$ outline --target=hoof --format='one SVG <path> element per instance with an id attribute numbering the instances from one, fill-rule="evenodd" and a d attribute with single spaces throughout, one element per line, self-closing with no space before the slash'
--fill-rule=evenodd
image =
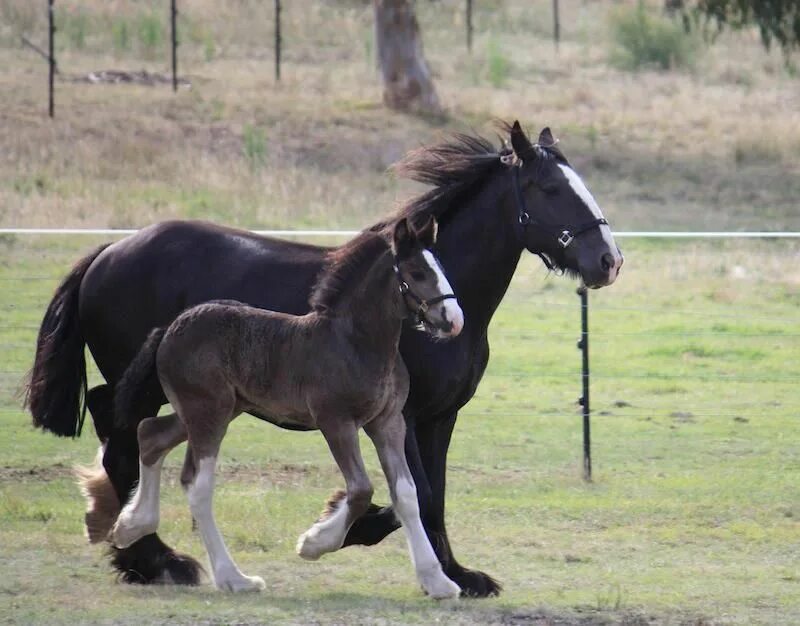
<path id="1" fill-rule="evenodd" d="M 502 585 L 488 574 L 477 570 L 470 570 L 457 565 L 447 569 L 444 573 L 461 588 L 461 594 L 464 597 L 479 598 L 498 596 L 502 590 Z"/>
<path id="2" fill-rule="evenodd" d="M 420 582 L 426 594 L 435 599 L 447 599 L 458 598 L 461 594 L 461 590 L 460 586 L 450 579 L 442 572 L 441 567 L 437 565 L 438 566 L 423 574 L 418 575 Z"/>
<path id="3" fill-rule="evenodd" d="M 238 593 L 243 592 L 258 592 L 262 591 L 267 587 L 264 581 L 261 577 L 255 576 L 248 576 L 241 574 L 237 574 L 225 577 L 219 580 L 215 580 L 216 587 L 222 591 Z"/>
<path id="4" fill-rule="evenodd" d="M 127 548 L 145 536 L 154 533 L 157 528 L 157 523 L 141 524 L 132 524 L 131 520 L 120 515 L 110 532 L 110 540 L 113 545 L 118 548 Z"/>
<path id="5" fill-rule="evenodd" d="M 299 556 L 305 560 L 314 561 L 318 560 L 321 556 L 330 551 L 320 539 L 318 529 L 315 525 L 299 537 L 296 546 L 296 551 Z"/>
<path id="6" fill-rule="evenodd" d="M 198 561 L 189 556 L 175 552 L 161 541 L 155 533 L 144 537 L 129 547 L 122 549 L 110 546 L 112 564 L 118 572 L 118 579 L 122 582 L 132 584 L 173 584 L 194 586 L 200 583 L 204 570 Z"/>

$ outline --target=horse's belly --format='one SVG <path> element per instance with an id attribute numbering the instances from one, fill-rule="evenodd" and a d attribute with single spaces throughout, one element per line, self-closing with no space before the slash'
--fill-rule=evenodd
<path id="1" fill-rule="evenodd" d="M 255 403 L 243 403 L 241 410 L 282 428 L 293 430 L 314 430 L 318 429 L 315 418 L 306 410 L 276 402 L 263 401 Z"/>

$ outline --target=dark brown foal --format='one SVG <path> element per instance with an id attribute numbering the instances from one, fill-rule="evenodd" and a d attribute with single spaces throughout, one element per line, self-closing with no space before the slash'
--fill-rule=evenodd
<path id="1" fill-rule="evenodd" d="M 320 429 L 346 481 L 346 496 L 298 539 L 297 552 L 309 560 L 340 548 L 351 524 L 367 510 L 374 492 L 359 450 L 358 430 L 363 427 L 375 446 L 390 489 L 393 505 L 406 533 L 412 560 L 421 586 L 434 598 L 458 597 L 460 588 L 446 577 L 421 524 L 416 489 L 404 455 L 405 424 L 401 412 L 408 394 L 408 373 L 397 351 L 403 320 L 413 313 L 422 328 L 443 338 L 458 335 L 465 320 L 438 261 L 429 250 L 435 240 L 436 224 L 432 219 L 418 232 L 404 219 L 395 225 L 391 244 L 381 235 L 367 231 L 333 253 L 311 297 L 312 311 L 304 316 L 293 316 L 228 302 L 203 304 L 185 311 L 165 330 L 154 330 L 118 387 L 118 421 L 128 423 L 125 402 L 155 370 L 175 413 L 146 419 L 137 426 L 140 451 L 140 481 L 132 498 L 122 511 L 111 533 L 116 546 L 125 547 L 158 528 L 160 469 L 167 452 L 188 438 L 188 446 L 181 479 L 209 555 L 214 580 L 218 588 L 234 591 L 263 589 L 263 579 L 244 575 L 232 560 L 213 518 L 212 503 L 215 463 L 229 423 L 244 411 L 255 413 L 274 423 L 298 429 Z"/>

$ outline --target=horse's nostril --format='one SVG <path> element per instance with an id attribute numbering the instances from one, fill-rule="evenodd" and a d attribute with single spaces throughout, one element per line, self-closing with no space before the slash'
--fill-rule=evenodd
<path id="1" fill-rule="evenodd" d="M 601 258 L 601 266 L 604 272 L 608 272 L 612 268 L 613 268 L 615 264 L 615 260 L 613 256 L 609 253 L 604 253 Z"/>

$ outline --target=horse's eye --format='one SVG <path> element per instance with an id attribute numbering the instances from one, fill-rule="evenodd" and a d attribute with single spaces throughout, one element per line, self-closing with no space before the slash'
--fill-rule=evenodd
<path id="1" fill-rule="evenodd" d="M 426 277 L 424 272 L 417 271 L 412 271 L 410 274 L 411 278 L 415 281 L 419 282 L 424 281 Z"/>
<path id="2" fill-rule="evenodd" d="M 559 190 L 559 186 L 556 184 L 546 184 L 548 183 L 540 185 L 541 190 L 548 196 L 554 196 L 558 194 Z"/>

